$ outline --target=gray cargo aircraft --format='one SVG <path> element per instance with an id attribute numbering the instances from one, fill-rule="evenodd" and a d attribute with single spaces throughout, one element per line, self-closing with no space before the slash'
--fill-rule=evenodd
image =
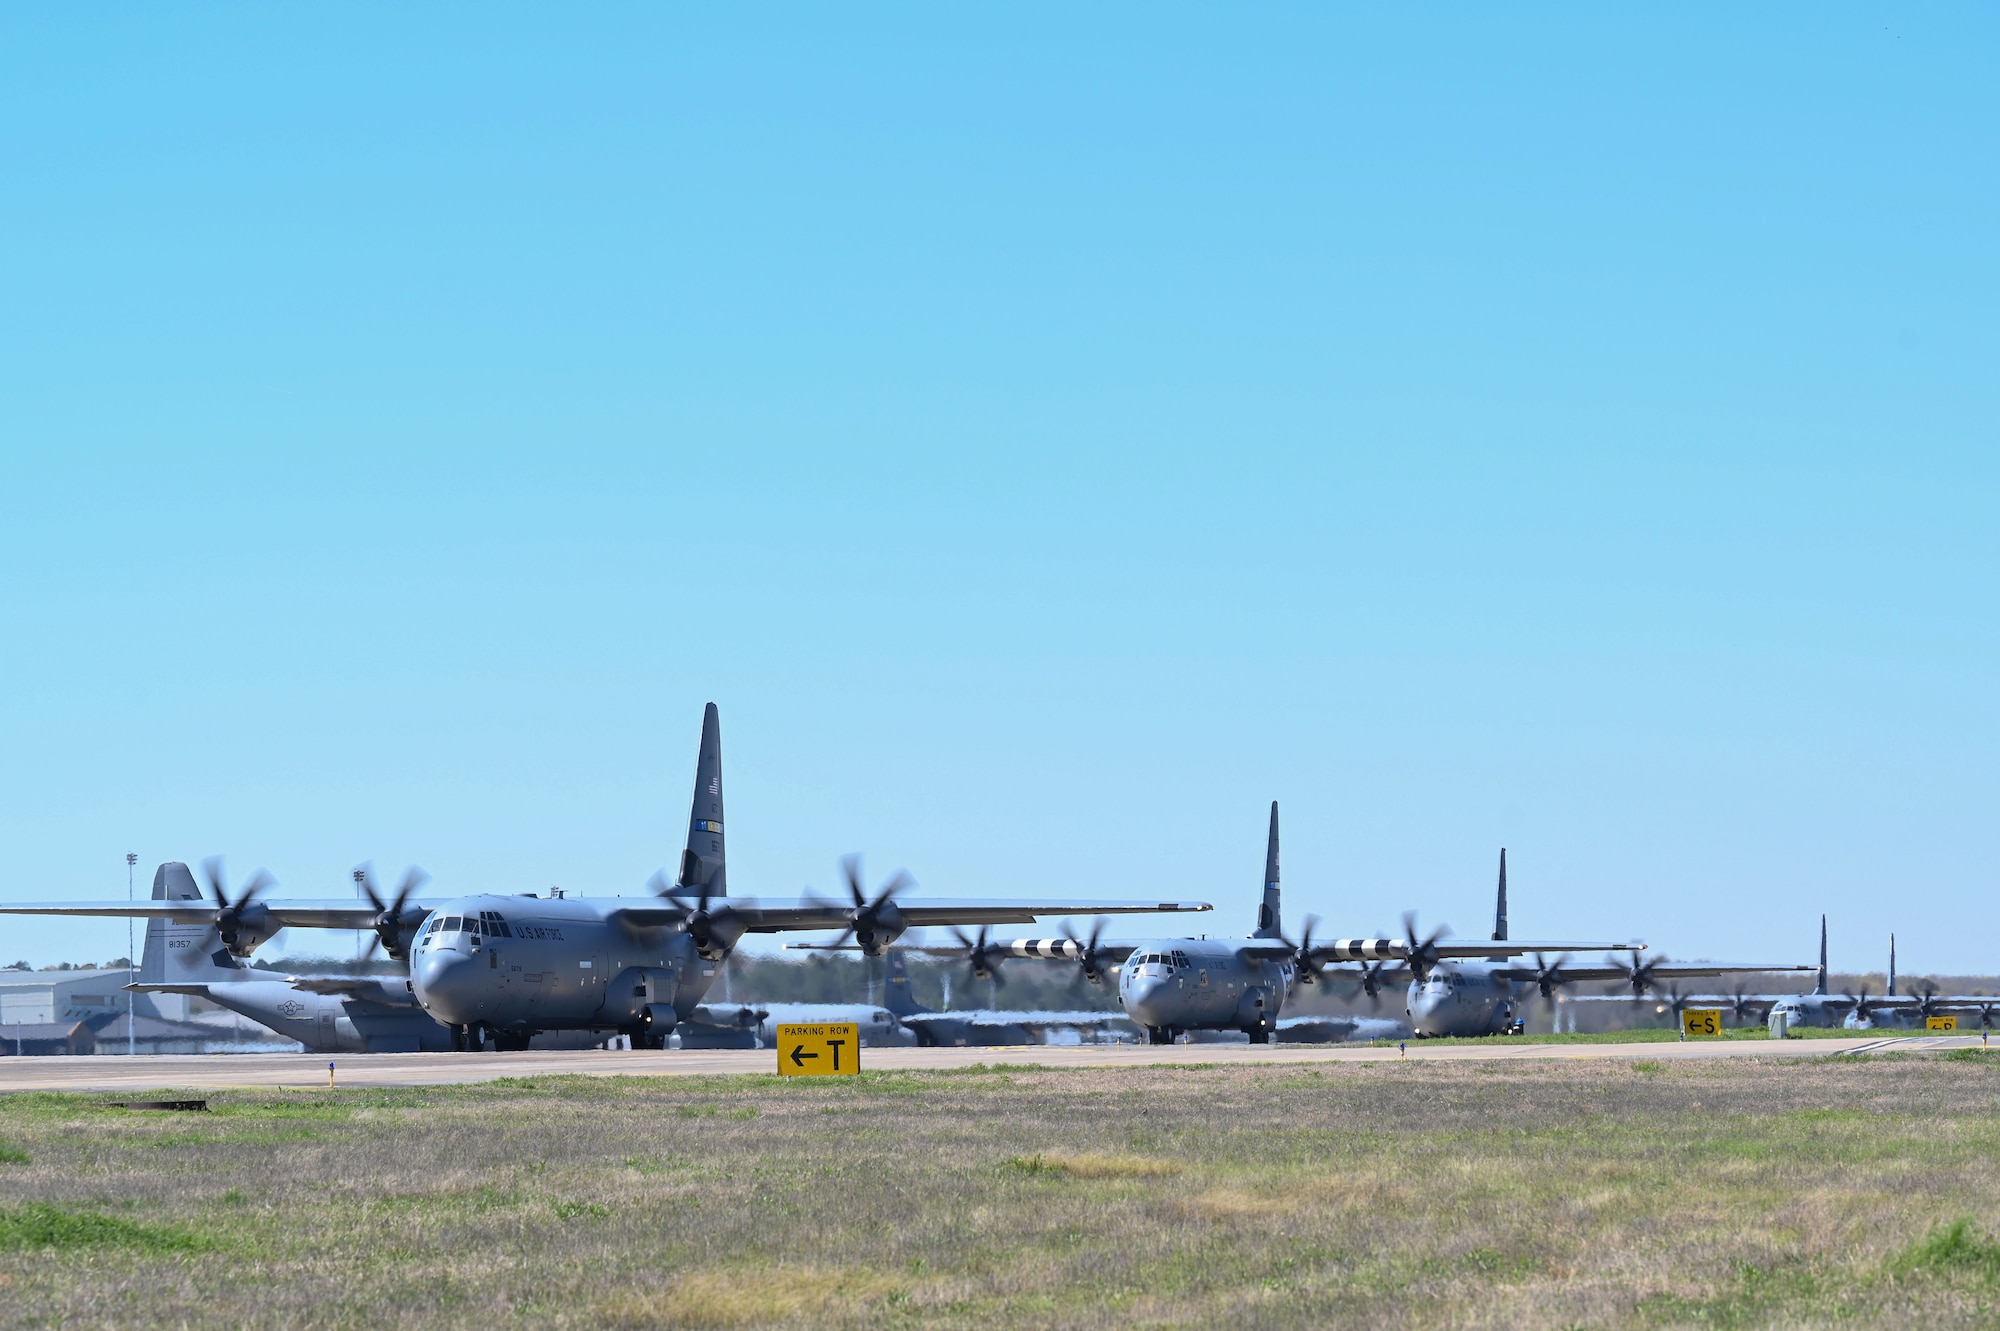
<path id="1" fill-rule="evenodd" d="M 727 896 L 718 711 L 712 702 L 705 710 L 688 836 L 675 882 L 655 874 L 653 900 L 476 894 L 441 900 L 415 900 L 415 877 L 388 903 L 369 885 L 369 902 L 258 900 L 271 883 L 261 872 L 240 895 L 230 896 L 214 871 L 214 902 L 182 901 L 6 904 L 0 913 L 155 918 L 201 926 L 233 957 L 243 958 L 285 927 L 371 929 L 391 956 L 410 960 L 410 991 L 423 1011 L 453 1030 L 454 1048 L 525 1049 L 534 1033 L 558 1030 L 623 1032 L 638 1046 L 663 1048 L 675 1025 L 693 1013 L 727 955 L 745 933 L 838 929 L 870 956 L 879 956 L 908 928 L 932 925 L 1026 923 L 1043 916 L 1206 911 L 1209 903 L 1074 899 L 1008 901 L 904 897 L 910 879 L 900 873 L 872 896 L 863 890 L 857 859 L 846 861 L 848 901 Z"/>
<path id="2" fill-rule="evenodd" d="M 1126 1024 L 1122 1014 L 1105 1012 L 962 1010 L 936 1012 L 923 1008 L 913 996 L 902 947 L 887 953 L 884 998 L 882 1005 L 826 1003 L 704 1004 L 678 1030 L 682 1049 L 774 1047 L 778 1024 L 856 1023 L 863 1046 L 989 1046 L 1043 1044 L 1054 1030 L 1077 1030 Z"/>
<path id="3" fill-rule="evenodd" d="M 1891 934 L 1886 995 L 1871 996 L 1864 985 L 1857 993 L 1832 994 L 1829 990 L 1827 950 L 1827 919 L 1822 915 L 1816 985 L 1806 994 L 1684 994 L 1672 990 L 1659 995 L 1658 1011 L 1677 1013 L 1686 1008 L 1719 1010 L 1741 1022 L 1762 1022 L 1774 1015 L 1784 1014 L 1790 1026 L 1867 1030 L 1883 1025 L 1921 1024 L 1926 1017 L 1979 1011 L 1983 1028 L 1991 1025 L 1994 1011 L 2000 1008 L 2000 995 L 1943 995 L 1929 988 L 1918 994 L 1897 994 L 1895 940 Z"/>
<path id="4" fill-rule="evenodd" d="M 420 1009 L 407 981 L 399 977 L 295 975 L 249 968 L 222 946 L 209 925 L 183 923 L 158 916 L 148 919 L 139 980 L 128 987 L 143 992 L 186 994 L 205 998 L 263 1025 L 314 1052 L 402 1052 L 450 1050 L 452 1033 Z M 152 896 L 155 901 L 202 901 L 202 895 L 186 865 L 171 861 L 156 870 Z"/>
<path id="5" fill-rule="evenodd" d="M 1365 968 L 1360 977 L 1363 990 L 1373 1000 L 1384 982 L 1409 976 L 1405 1010 L 1417 1038 L 1462 1037 L 1524 1032 L 1526 1000 L 1537 994 L 1549 1004 L 1560 989 L 1582 982 L 1616 981 L 1629 986 L 1637 997 L 1667 980 L 1732 974 L 1811 970 L 1808 966 L 1691 963 L 1674 963 L 1663 957 L 1645 961 L 1608 958 L 1601 964 L 1575 964 L 1565 952 L 1551 960 L 1546 954 L 1557 949 L 1536 943 L 1532 965 L 1492 959 L 1439 961 L 1424 968 L 1421 964 Z M 1506 852 L 1501 850 L 1493 942 L 1508 941 Z"/>
<path id="6" fill-rule="evenodd" d="M 1088 981 L 1101 984 L 1116 973 L 1122 1008 L 1153 1044 L 1169 1043 L 1179 1035 L 1198 1030 L 1241 1030 L 1255 1043 L 1268 1043 L 1278 1025 L 1280 1010 L 1294 983 L 1316 983 L 1329 961 L 1401 962 L 1427 978 L 1440 963 L 1457 957 L 1487 957 L 1583 950 L 1642 950 L 1642 944 L 1517 941 L 1447 942 L 1442 929 L 1419 942 L 1413 917 L 1405 917 L 1405 938 L 1350 938 L 1322 944 L 1312 942 L 1315 921 L 1308 917 L 1303 938 L 1295 944 L 1283 935 L 1280 918 L 1278 805 L 1272 802 L 1263 897 L 1256 928 L 1247 940 L 1188 938 L 1117 944 L 1101 939 L 1101 923 L 1084 939 L 1072 933 L 1056 939 L 989 940 L 985 932 L 954 947 L 911 948 L 933 954 L 964 956 L 981 979 L 1008 958 L 1069 959 L 1078 963 Z"/>

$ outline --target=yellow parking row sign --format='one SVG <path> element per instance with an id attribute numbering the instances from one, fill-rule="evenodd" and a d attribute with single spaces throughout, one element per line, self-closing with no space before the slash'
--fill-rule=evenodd
<path id="1" fill-rule="evenodd" d="M 1934 1015 L 1926 1018 L 1926 1029 L 1934 1031 L 1956 1031 L 1958 1027 L 1958 1018 L 1954 1015 Z"/>
<path id="2" fill-rule="evenodd" d="M 784 1076 L 857 1075 L 860 1069 L 858 1024 L 852 1023 L 831 1023 L 827 1024 L 781 1024 L 776 1029 L 777 1071 Z"/>
<path id="3" fill-rule="evenodd" d="M 1721 1012 L 1717 1010 L 1684 1009 L 1682 1013 L 1684 1034 L 1689 1035 L 1712 1036 L 1720 1035 L 1722 1031 Z"/>

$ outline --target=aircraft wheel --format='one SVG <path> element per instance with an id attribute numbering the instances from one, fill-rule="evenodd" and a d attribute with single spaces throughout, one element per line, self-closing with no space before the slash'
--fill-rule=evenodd
<path id="1" fill-rule="evenodd" d="M 1148 1044 L 1163 1045 L 1172 1043 L 1172 1033 L 1168 1028 L 1160 1027 L 1146 1027 Z"/>
<path id="2" fill-rule="evenodd" d="M 509 1031 L 507 1032 L 495 1032 L 493 1039 L 496 1052 L 524 1052 L 528 1050 L 532 1032 L 524 1031 Z"/>
<path id="3" fill-rule="evenodd" d="M 451 1052 L 464 1053 L 467 1049 L 467 1028 L 460 1025 L 452 1025 L 451 1030 Z"/>
<path id="4" fill-rule="evenodd" d="M 1270 1031 L 1267 1023 L 1261 1022 L 1247 1029 L 1249 1040 L 1252 1045 L 1268 1044 L 1270 1040 Z"/>

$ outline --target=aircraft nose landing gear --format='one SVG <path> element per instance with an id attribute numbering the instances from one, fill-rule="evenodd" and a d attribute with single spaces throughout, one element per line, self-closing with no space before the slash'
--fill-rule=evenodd
<path id="1" fill-rule="evenodd" d="M 490 1033 L 483 1023 L 471 1023 L 452 1027 L 452 1051 L 457 1052 L 484 1052 Z"/>

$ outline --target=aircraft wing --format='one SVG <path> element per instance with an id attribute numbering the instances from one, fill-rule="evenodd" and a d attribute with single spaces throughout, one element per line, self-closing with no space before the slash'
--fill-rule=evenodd
<path id="1" fill-rule="evenodd" d="M 1121 1012 L 1024 1010 L 1016 1011 L 982 1009 L 912 1014 L 897 1018 L 906 1026 L 919 1027 L 929 1024 L 952 1023 L 995 1026 L 1016 1025 L 1032 1028 L 1055 1027 L 1100 1027 L 1116 1023 L 1130 1024 L 1130 1018 Z"/>
<path id="2" fill-rule="evenodd" d="M 1129 899 L 1037 899 L 1009 901 L 961 898 L 904 898 L 895 900 L 896 909 L 908 927 L 1031 923 L 1046 916 L 1201 912 L 1213 909 L 1208 902 L 1160 901 L 1136 901 Z M 854 908 L 851 903 L 807 898 L 789 902 L 763 898 L 729 898 L 725 903 L 739 919 L 747 920 L 750 933 L 845 928 L 851 923 Z"/>
<path id="3" fill-rule="evenodd" d="M 1431 943 L 1425 950 L 1436 959 L 1501 959 L 1534 953 L 1555 954 L 1595 951 L 1643 951 L 1644 943 L 1560 942 L 1509 940 L 1442 940 Z M 1411 949 L 1407 939 L 1379 937 L 1371 938 L 1341 939 L 1315 946 L 1314 953 L 1320 961 L 1406 961 Z M 1281 939 L 1248 940 L 1243 946 L 1246 952 L 1282 956 L 1294 955 L 1296 947 Z"/>
<path id="4" fill-rule="evenodd" d="M 405 979 L 390 976 L 292 976 L 273 974 L 269 978 L 289 981 L 290 987 L 301 991 L 323 994 L 342 994 L 374 1002 L 404 1005 L 414 1002 Z"/>
<path id="5" fill-rule="evenodd" d="M 209 900 L 148 900 L 142 901 L 54 902 L 0 903 L 0 915 L 12 914 L 159 919 L 186 924 L 214 924 L 223 909 Z M 279 927 L 371 930 L 380 912 L 367 902 L 349 898 L 321 900 L 281 899 L 258 899 L 253 905 Z M 428 913 L 442 900 L 415 901 L 409 904 Z"/>
<path id="6" fill-rule="evenodd" d="M 1065 938 L 994 940 L 988 946 L 989 953 L 998 957 L 1045 960 L 1081 960 L 1082 945 L 1076 941 Z M 962 958 L 968 956 L 971 949 L 962 945 L 906 944 L 899 942 L 893 945 L 893 950 L 923 956 Z M 1099 956 L 1119 964 L 1147 943 L 1100 940 L 1097 946 Z M 863 950 L 856 944 L 788 943 L 783 945 L 786 950 L 801 950 L 825 952 L 852 952 Z"/>
<path id="7" fill-rule="evenodd" d="M 1815 966 L 1787 964 L 1744 964 L 1676 963 L 1662 962 L 1646 968 L 1655 986 L 1662 981 L 1690 978 L 1708 978 L 1735 974 L 1809 972 L 1816 970 Z M 1564 982 L 1628 981 L 1631 973 L 1628 968 L 1615 965 L 1574 965 L 1558 961 L 1552 965 Z M 1516 965 L 1498 969 L 1508 979 L 1527 984 L 1535 983 L 1540 975 L 1536 967 Z"/>
<path id="8" fill-rule="evenodd" d="M 1681 995 L 1676 998 L 1684 1007 L 1730 1009 L 1740 1003 L 1745 1010 L 1768 1009 L 1785 1000 L 1809 996 L 1794 992 L 1782 994 L 1701 994 Z M 1607 994 L 1565 995 L 1563 1001 L 1567 1003 L 1606 1003 L 1664 1005 L 1667 999 L 1654 993 L 1641 994 Z M 1823 1000 L 1831 1007 L 1844 1008 L 1852 1006 L 1851 1002 L 1837 996 Z"/>

